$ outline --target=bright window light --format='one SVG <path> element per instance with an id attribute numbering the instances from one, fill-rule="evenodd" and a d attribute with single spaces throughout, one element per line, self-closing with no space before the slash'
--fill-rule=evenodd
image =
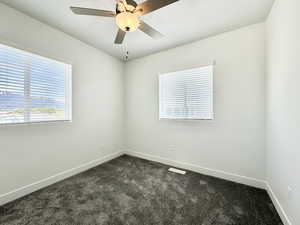
<path id="1" fill-rule="evenodd" d="M 164 74 L 159 76 L 159 108 L 160 106 L 159 115 L 160 119 L 180 119 L 203 120 L 211 120 L 214 118 L 213 109 L 213 75 L 214 65 L 182 71 Z"/>
<path id="2" fill-rule="evenodd" d="M 0 44 L 0 124 L 9 124 L 32 123 L 60 121 L 71 121 L 72 117 L 72 112 L 71 79 L 72 69 L 71 65 L 66 64 L 10 47 Z"/>

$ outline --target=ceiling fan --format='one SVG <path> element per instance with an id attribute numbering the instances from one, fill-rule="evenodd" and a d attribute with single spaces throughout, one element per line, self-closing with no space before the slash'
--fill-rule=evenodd
<path id="1" fill-rule="evenodd" d="M 119 28 L 117 35 L 114 42 L 116 44 L 122 44 L 123 41 L 127 32 L 131 32 L 139 29 L 151 37 L 156 39 L 164 36 L 159 32 L 146 23 L 141 20 L 140 17 L 151 12 L 164 7 L 180 0 L 148 0 L 138 5 L 134 0 L 117 0 L 116 7 L 116 12 L 111 11 L 94 9 L 86 8 L 74 7 L 70 7 L 74 14 L 83 15 L 95 16 L 106 17 L 116 17 L 116 22 Z"/>

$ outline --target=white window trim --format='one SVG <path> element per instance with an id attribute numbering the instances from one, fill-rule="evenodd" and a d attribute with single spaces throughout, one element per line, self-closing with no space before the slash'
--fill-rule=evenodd
<path id="1" fill-rule="evenodd" d="M 66 99 L 68 99 L 67 103 L 68 105 L 67 109 L 69 110 L 68 115 L 68 119 L 64 120 L 59 120 L 39 121 L 34 121 L 7 123 L 0 124 L 0 127 L 8 127 L 17 126 L 22 125 L 20 126 L 33 125 L 51 124 L 62 123 L 72 123 L 73 121 L 73 98 L 72 94 L 73 84 L 72 77 L 73 79 L 73 65 L 69 63 L 64 62 L 48 57 L 35 53 L 26 49 L 24 49 L 12 44 L 0 42 L 1 45 L 4 45 L 11 48 L 14 48 L 20 51 L 23 51 L 29 54 L 50 60 L 54 61 L 55 62 L 65 64 L 69 66 L 69 72 L 64 76 L 68 76 L 68 84 L 66 87 Z"/>
<path id="2" fill-rule="evenodd" d="M 203 121 L 211 121 L 215 119 L 214 100 L 214 83 L 215 69 L 216 61 L 212 59 L 211 63 L 205 64 L 200 65 L 195 67 L 182 69 L 174 71 L 161 72 L 157 75 L 158 93 L 158 101 L 157 99 L 158 105 L 158 115 L 157 115 L 160 121 Z M 208 66 L 213 66 L 213 74 L 211 77 L 212 86 L 211 91 L 211 107 L 212 117 L 208 119 L 192 118 L 161 118 L 160 115 L 161 108 L 160 101 L 161 97 L 160 88 L 160 76 L 165 74 L 178 72 L 179 71 L 191 70 L 203 67 L 207 67 Z"/>

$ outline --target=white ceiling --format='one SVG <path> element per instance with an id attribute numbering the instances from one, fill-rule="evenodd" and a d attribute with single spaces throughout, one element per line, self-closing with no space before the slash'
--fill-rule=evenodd
<path id="1" fill-rule="evenodd" d="M 248 25 L 264 21 L 274 1 L 275 0 L 182 0 L 166 7 L 151 13 L 142 17 L 143 20 L 164 34 L 164 38 L 157 40 L 152 39 L 140 31 L 127 34 L 124 41 L 123 45 L 115 45 L 113 42 L 118 29 L 113 18 L 74 15 L 68 7 L 73 6 L 102 9 L 111 10 L 115 9 L 115 0 L 0 0 L 0 1 L 41 21 L 59 29 L 91 45 L 119 58 L 123 58 L 125 50 L 129 50 L 130 58 L 136 58 L 193 41 Z M 144 0 L 137 0 L 138 4 Z"/>

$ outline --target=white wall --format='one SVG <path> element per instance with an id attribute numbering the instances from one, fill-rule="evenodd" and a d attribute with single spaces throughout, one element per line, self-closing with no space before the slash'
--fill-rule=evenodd
<path id="1" fill-rule="evenodd" d="M 272 189 L 288 217 L 294 225 L 300 224 L 300 127 L 300 90 L 299 86 L 300 82 L 300 0 L 277 0 L 274 5 L 266 24 L 267 26 L 267 108 L 266 112 L 267 124 L 266 128 L 267 134 L 267 179 Z M 288 186 L 293 190 L 289 194 Z"/>
<path id="2" fill-rule="evenodd" d="M 126 146 L 130 150 L 196 165 L 258 179 L 265 179 L 264 122 L 264 39 L 265 35 L 264 24 L 257 24 L 234 31 L 172 49 L 131 61 L 126 64 L 125 92 L 126 112 Z M 212 60 L 216 60 L 214 88 L 215 121 L 158 121 L 158 74 L 173 71 L 191 68 L 207 64 Z"/>
<path id="3" fill-rule="evenodd" d="M 0 196 L 8 192 L 120 150 L 124 141 L 127 149 L 142 153 L 262 180 L 267 180 L 287 215 L 294 224 L 300 224 L 299 210 L 300 206 L 299 143 L 300 138 L 299 73 L 300 45 L 299 18 L 300 2 L 296 0 L 277 0 L 266 23 L 267 31 L 266 51 L 267 61 L 267 101 L 265 105 L 265 51 L 265 24 L 254 25 L 128 62 L 125 67 L 122 62 L 65 34 L 20 13 L 0 3 L 0 42 L 73 65 L 73 122 L 34 125 L 0 126 Z M 216 59 L 215 83 L 215 121 L 158 121 L 158 73 L 192 68 L 206 64 Z M 123 117 L 124 99 L 126 103 L 125 121 Z M 123 122 L 125 122 L 125 141 L 123 139 Z M 125 81 L 125 100 L 123 94 L 123 85 Z M 265 162 L 267 162 L 267 176 L 265 176 Z M 293 190 L 289 194 L 288 185 Z M 125 68 L 125 80 L 122 77 Z M 265 114 L 267 119 L 265 132 Z M 265 156 L 265 144 L 268 148 Z"/>
<path id="4" fill-rule="evenodd" d="M 73 123 L 65 123 L 61 122 L 50 124 L 9 126 L 0 126 L 0 195 L 72 168 L 120 150 L 123 142 L 123 80 L 122 76 L 124 64 L 120 61 L 65 34 L 35 20 L 0 3 L 0 42 L 14 46 L 73 65 Z"/>

